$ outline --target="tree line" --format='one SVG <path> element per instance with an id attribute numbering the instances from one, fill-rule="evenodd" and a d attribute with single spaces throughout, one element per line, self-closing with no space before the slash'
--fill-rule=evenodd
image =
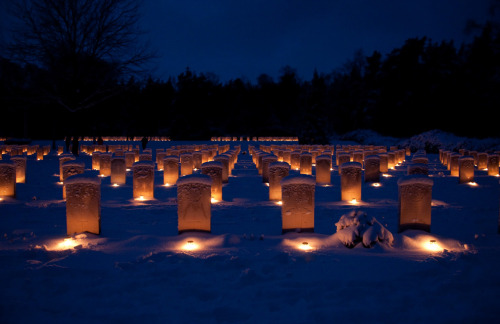
<path id="1" fill-rule="evenodd" d="M 178 76 L 163 80 L 150 76 L 144 79 L 132 76 L 123 79 L 122 68 L 115 60 L 92 54 L 87 43 L 89 35 L 81 36 L 81 50 L 73 45 L 79 38 L 67 40 L 72 46 L 56 46 L 36 51 L 46 52 L 39 60 L 20 62 L 3 56 L 0 61 L 0 101 L 3 122 L 0 128 L 0 137 L 61 138 L 68 136 L 168 136 L 175 140 L 198 140 L 209 139 L 213 136 L 297 136 L 305 143 L 327 143 L 329 137 L 358 129 L 371 129 L 387 136 L 406 137 L 437 128 L 462 136 L 479 137 L 498 137 L 498 114 L 500 101 L 500 32 L 492 23 L 483 26 L 471 42 L 457 46 L 453 41 L 434 42 L 426 37 L 408 39 L 399 47 L 386 54 L 376 51 L 366 56 L 361 50 L 340 67 L 328 73 L 315 71 L 311 80 L 301 80 L 293 67 L 283 66 L 277 80 L 263 73 L 253 83 L 241 77 L 223 83 L 212 73 L 198 73 L 188 68 Z M 133 39 L 126 39 L 121 42 L 127 46 Z M 29 52 L 31 48 L 23 43 L 23 50 Z M 134 55 L 126 60 L 139 59 Z"/>

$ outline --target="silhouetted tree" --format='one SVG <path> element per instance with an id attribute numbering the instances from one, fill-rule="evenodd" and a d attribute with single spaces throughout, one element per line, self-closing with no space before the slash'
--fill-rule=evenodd
<path id="1" fill-rule="evenodd" d="M 48 102 L 59 105 L 73 112 L 92 107 L 117 94 L 121 89 L 116 82 L 125 75 L 139 71 L 152 55 L 139 39 L 140 32 L 138 28 L 139 12 L 139 2 L 135 0 L 18 0 L 14 2 L 12 13 L 17 20 L 12 29 L 12 41 L 8 47 L 12 58 L 21 62 L 29 62 L 39 66 L 47 71 L 42 94 Z"/>

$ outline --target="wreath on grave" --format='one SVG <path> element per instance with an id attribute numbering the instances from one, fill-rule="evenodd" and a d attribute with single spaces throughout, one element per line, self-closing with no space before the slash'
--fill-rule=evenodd
<path id="1" fill-rule="evenodd" d="M 354 210 L 347 214 L 343 215 L 335 225 L 337 229 L 337 236 L 346 247 L 353 248 L 360 243 L 366 248 L 370 248 L 379 243 L 391 245 L 394 240 L 392 233 L 389 231 L 379 222 L 373 217 L 368 216 L 364 211 Z"/>

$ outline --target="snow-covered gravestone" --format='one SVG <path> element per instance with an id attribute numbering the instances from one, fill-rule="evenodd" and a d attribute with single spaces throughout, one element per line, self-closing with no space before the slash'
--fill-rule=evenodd
<path id="1" fill-rule="evenodd" d="M 365 182 L 371 183 L 380 181 L 380 157 L 377 155 L 367 155 L 364 160 L 365 164 L 364 178 Z"/>
<path id="2" fill-rule="evenodd" d="M 397 163 L 396 156 L 396 152 L 392 152 L 394 151 L 390 152 L 387 152 L 388 158 L 388 169 L 394 169 Z"/>
<path id="3" fill-rule="evenodd" d="M 181 163 L 180 170 L 180 175 L 182 176 L 189 175 L 193 173 L 193 163 L 192 154 L 190 153 L 181 153 L 180 156 L 180 165 Z"/>
<path id="4" fill-rule="evenodd" d="M 151 153 L 148 151 L 143 151 L 143 152 L 139 154 L 139 161 L 152 161 L 152 153 Z"/>
<path id="5" fill-rule="evenodd" d="M 67 162 L 68 161 L 76 160 L 76 159 L 73 155 L 69 154 L 61 154 L 59 158 L 59 174 L 60 182 L 63 182 L 63 176 L 62 167 L 63 163 Z"/>
<path id="6" fill-rule="evenodd" d="M 166 155 L 166 152 L 164 151 L 158 151 L 157 149 L 156 156 L 156 162 L 157 168 L 159 171 L 163 171 L 163 161 Z"/>
<path id="7" fill-rule="evenodd" d="M 85 163 L 81 161 L 73 160 L 69 160 L 71 161 L 67 161 L 62 164 L 63 184 L 70 177 L 79 174 L 83 174 L 85 170 Z M 63 189 L 63 199 L 66 199 L 66 187 L 64 184 Z"/>
<path id="8" fill-rule="evenodd" d="M 398 233 L 409 229 L 422 230 L 430 232 L 431 222 L 431 214 L 432 192 L 433 180 L 424 175 L 410 175 L 401 178 L 398 180 L 399 202 L 399 222 Z"/>
<path id="9" fill-rule="evenodd" d="M 229 175 L 230 164 L 230 160 L 229 156 L 222 154 L 221 155 L 217 155 L 213 157 L 213 161 L 216 161 L 221 163 L 223 168 L 222 171 L 222 182 L 224 183 L 228 183 Z"/>
<path id="10" fill-rule="evenodd" d="M 475 167 L 474 158 L 471 156 L 463 156 L 459 158 L 459 182 L 460 184 L 473 182 L 474 180 L 474 171 Z"/>
<path id="11" fill-rule="evenodd" d="M 203 157 L 203 153 L 200 151 L 195 151 L 192 153 L 193 161 L 193 168 L 196 169 L 200 169 L 203 162 L 202 163 Z"/>
<path id="12" fill-rule="evenodd" d="M 179 234 L 188 231 L 196 231 L 211 232 L 211 192 L 212 180 L 210 176 L 202 174 L 193 174 L 181 177 L 177 180 L 177 195 L 178 217 L 178 230 Z"/>
<path id="13" fill-rule="evenodd" d="M 178 156 L 172 155 L 167 155 L 163 160 L 163 169 L 164 185 L 175 185 L 179 177 L 179 160 Z"/>
<path id="14" fill-rule="evenodd" d="M 304 152 L 300 154 L 300 174 L 311 175 L 312 175 L 312 163 L 313 157 L 311 153 L 307 152 Z"/>
<path id="15" fill-rule="evenodd" d="M 498 176 L 499 174 L 499 155 L 497 154 L 488 154 L 487 159 L 488 176 Z"/>
<path id="16" fill-rule="evenodd" d="M 98 151 L 94 151 L 92 154 L 92 169 L 95 170 L 99 171 L 100 167 L 100 158 L 101 152 Z"/>
<path id="17" fill-rule="evenodd" d="M 299 151 L 292 151 L 290 157 L 290 161 L 291 169 L 295 170 L 299 170 L 300 168 L 300 158 L 301 152 Z"/>
<path id="18" fill-rule="evenodd" d="M 344 163 L 348 163 L 351 161 L 350 158 L 350 154 L 348 153 L 338 153 L 337 156 L 337 165 L 339 166 L 338 171 L 339 174 L 341 174 L 341 167 Z"/>
<path id="19" fill-rule="evenodd" d="M 44 159 L 44 148 L 42 147 L 38 147 L 36 151 L 37 159 L 38 160 L 40 161 Z"/>
<path id="20" fill-rule="evenodd" d="M 454 153 L 450 155 L 448 160 L 449 164 L 450 175 L 456 177 L 460 176 L 459 175 L 459 160 L 460 156 L 458 153 Z"/>
<path id="21" fill-rule="evenodd" d="M 136 156 L 135 152 L 132 152 L 128 151 L 124 153 L 125 161 L 125 167 L 130 169 L 136 161 L 135 160 Z"/>
<path id="22" fill-rule="evenodd" d="M 269 154 L 262 157 L 262 182 L 264 183 L 268 183 L 269 181 L 269 168 L 270 164 L 278 161 L 278 157 L 276 155 L 272 154 Z"/>
<path id="23" fill-rule="evenodd" d="M 354 151 L 352 155 L 352 160 L 353 162 L 357 162 L 362 164 L 363 162 L 363 152 L 361 151 Z"/>
<path id="24" fill-rule="evenodd" d="M 478 170 L 482 170 L 487 169 L 488 159 L 488 154 L 485 152 L 479 152 L 477 155 L 477 166 Z"/>
<path id="25" fill-rule="evenodd" d="M 378 155 L 380 159 L 380 172 L 383 173 L 387 173 L 389 169 L 388 166 L 388 154 L 386 153 L 380 153 Z"/>
<path id="26" fill-rule="evenodd" d="M 121 185 L 126 183 L 126 162 L 124 157 L 118 156 L 116 156 L 111 159 L 111 174 L 110 183 L 114 185 Z"/>
<path id="27" fill-rule="evenodd" d="M 154 199 L 154 163 L 151 161 L 140 161 L 134 163 L 132 168 L 133 172 L 133 199 Z"/>
<path id="28" fill-rule="evenodd" d="M 16 168 L 15 164 L 9 161 L 3 161 L 3 159 L 0 163 L 0 197 L 10 197 L 15 198 L 16 194 Z"/>
<path id="29" fill-rule="evenodd" d="M 264 157 L 269 155 L 271 153 L 267 153 L 263 151 L 260 151 L 256 152 L 256 157 L 255 162 L 258 169 L 258 174 L 261 175 L 262 175 L 262 171 L 263 163 L 262 161 Z"/>
<path id="30" fill-rule="evenodd" d="M 341 165 L 341 200 L 344 201 L 357 202 L 361 201 L 361 189 L 362 185 L 361 181 L 362 169 L 362 165 L 358 162 L 346 162 Z"/>
<path id="31" fill-rule="evenodd" d="M 85 174 L 78 174 L 67 178 L 64 183 L 66 190 L 66 212 L 67 234 L 70 235 L 77 233 L 87 232 L 95 234 L 100 234 L 101 230 L 101 182 L 99 178 L 94 176 L 90 176 Z"/>
<path id="32" fill-rule="evenodd" d="M 332 159 L 330 155 L 320 155 L 316 156 L 316 173 L 315 175 L 316 179 L 316 183 L 320 185 L 327 185 L 331 184 L 331 169 Z"/>
<path id="33" fill-rule="evenodd" d="M 290 175 L 282 179 L 281 183 L 282 193 L 282 233 L 291 232 L 314 232 L 315 186 L 315 178 L 309 175 L 298 174 L 300 175 Z"/>
<path id="34" fill-rule="evenodd" d="M 100 176 L 107 177 L 111 175 L 111 165 L 112 153 L 101 153 L 100 156 L 100 165 L 99 170 Z"/>
<path id="35" fill-rule="evenodd" d="M 428 165 L 425 163 L 409 163 L 407 167 L 407 175 L 414 175 L 418 174 L 423 175 L 428 175 Z"/>
<path id="36" fill-rule="evenodd" d="M 16 168 L 16 183 L 25 183 L 26 181 L 26 176 L 27 158 L 24 156 L 13 156 L 12 158 L 11 156 L 11 161 L 15 164 Z"/>
<path id="37" fill-rule="evenodd" d="M 269 164 L 269 199 L 272 201 L 282 201 L 282 195 L 281 180 L 288 176 L 290 171 L 290 167 L 289 163 L 276 161 Z"/>
<path id="38" fill-rule="evenodd" d="M 293 151 L 286 149 L 285 148 L 282 152 L 283 156 L 282 161 L 288 163 L 290 166 L 291 164 L 291 152 Z"/>
<path id="39" fill-rule="evenodd" d="M 209 162 L 210 156 L 210 150 L 208 149 L 203 149 L 201 150 L 202 156 L 202 164 L 206 162 Z"/>
<path id="40" fill-rule="evenodd" d="M 212 161 L 201 164 L 201 172 L 202 174 L 210 176 L 212 180 L 211 191 L 211 196 L 214 200 L 218 201 L 222 201 L 223 168 L 224 168 L 223 164 L 219 161 Z"/>
<path id="41" fill-rule="evenodd" d="M 428 157 L 420 154 L 419 155 L 415 155 L 412 159 L 412 163 L 427 164 L 428 162 Z"/>

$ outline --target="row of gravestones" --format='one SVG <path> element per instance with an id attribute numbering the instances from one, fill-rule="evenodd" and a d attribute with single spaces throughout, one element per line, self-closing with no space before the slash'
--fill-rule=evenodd
<path id="1" fill-rule="evenodd" d="M 290 165 L 286 162 L 274 161 L 274 158 L 268 165 L 268 180 L 270 187 L 270 200 L 282 200 L 282 231 L 309 231 L 314 229 L 314 189 L 318 181 L 309 174 L 305 173 L 298 176 L 289 176 Z M 176 181 L 178 193 L 179 232 L 190 230 L 210 231 L 210 199 L 221 199 L 223 162 L 213 161 L 202 164 L 202 174 L 184 174 Z M 65 161 L 61 156 L 60 173 L 65 185 L 63 192 L 67 202 L 67 212 L 68 234 L 86 231 L 100 234 L 100 178 L 93 178 L 83 174 L 84 165 L 77 161 Z M 430 214 L 433 182 L 425 173 L 417 172 L 399 180 L 399 231 L 412 228 L 430 231 Z M 342 200 L 361 199 L 361 175 L 362 165 L 358 162 L 343 162 L 340 167 L 341 177 Z M 154 164 L 149 161 L 140 161 L 133 164 L 134 178 L 134 198 L 153 198 L 152 189 L 154 185 Z M 0 165 L 0 179 L 6 179 L 5 175 L 10 174 L 11 184 L 13 181 L 16 167 L 11 163 L 5 162 Z M 416 164 L 426 164 L 425 154 L 416 154 L 412 161 Z M 378 166 L 371 154 L 365 157 L 365 169 L 372 164 Z M 265 163 L 267 155 L 257 159 L 259 165 Z M 300 155 L 306 157 L 305 161 L 311 161 L 309 154 L 305 152 Z M 266 169 L 263 164 L 263 181 L 266 181 L 264 173 Z M 258 151 L 252 150 L 253 155 L 260 155 Z M 316 164 L 324 158 L 316 157 Z"/>

